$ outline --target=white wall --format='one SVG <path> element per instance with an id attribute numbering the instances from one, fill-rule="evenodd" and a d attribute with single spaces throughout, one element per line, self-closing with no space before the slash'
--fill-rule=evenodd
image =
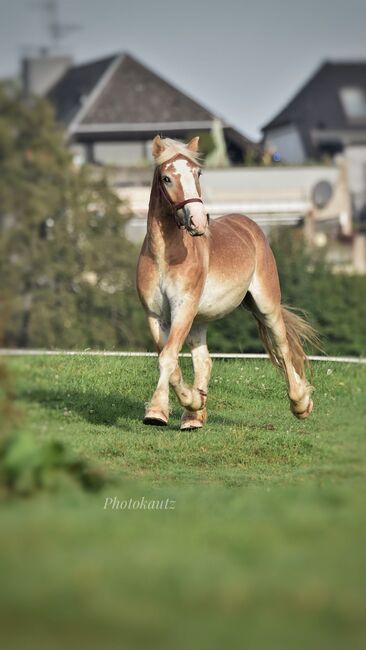
<path id="1" fill-rule="evenodd" d="M 272 167 L 212 169 L 204 169 L 202 179 L 203 196 L 207 210 L 213 218 L 231 212 L 248 215 L 266 230 L 273 225 L 295 225 L 312 207 L 312 194 L 314 186 L 320 181 L 327 180 L 335 189 L 339 181 L 340 172 L 338 166 L 319 166 L 287 167 Z M 126 233 L 128 238 L 136 242 L 142 241 L 146 231 L 146 221 L 150 192 L 150 187 L 141 185 L 121 186 L 117 178 L 118 196 L 127 200 L 134 216 L 126 225 Z M 335 212 L 329 215 L 329 219 L 339 217 L 338 203 L 334 208 Z"/>
<path id="2" fill-rule="evenodd" d="M 105 143 L 94 143 L 94 159 L 97 163 L 114 165 L 119 166 L 137 166 L 142 164 L 146 158 L 145 151 L 145 147 L 143 142 L 130 142 L 122 143 L 107 142 Z"/>
<path id="3" fill-rule="evenodd" d="M 312 166 L 297 167 L 274 166 L 268 167 L 246 167 L 223 169 L 203 169 L 202 186 L 205 200 L 215 202 L 220 201 L 225 202 L 229 201 L 238 202 L 243 201 L 311 200 L 313 187 L 321 180 L 327 180 L 333 185 L 338 180 L 339 170 L 336 165 L 328 166 L 316 165 Z"/>

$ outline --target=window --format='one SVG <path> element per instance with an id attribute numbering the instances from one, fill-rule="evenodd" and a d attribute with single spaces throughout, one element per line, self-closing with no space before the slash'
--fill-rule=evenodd
<path id="1" fill-rule="evenodd" d="M 340 91 L 340 96 L 343 108 L 349 120 L 366 120 L 366 94 L 363 88 L 357 87 L 343 87 Z"/>

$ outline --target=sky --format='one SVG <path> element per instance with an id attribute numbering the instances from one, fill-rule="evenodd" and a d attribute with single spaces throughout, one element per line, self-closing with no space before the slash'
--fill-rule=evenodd
<path id="1" fill-rule="evenodd" d="M 366 60 L 366 0 L 142 0 L 58 0 L 60 17 L 64 23 L 80 25 L 80 30 L 71 32 L 63 39 L 62 50 L 72 55 L 77 63 L 126 50 L 248 136 L 258 139 L 261 127 L 275 115 L 324 60 Z M 0 0 L 0 78 L 17 74 L 21 54 L 25 47 L 47 45 L 48 41 L 45 16 L 40 6 L 43 0 Z"/>

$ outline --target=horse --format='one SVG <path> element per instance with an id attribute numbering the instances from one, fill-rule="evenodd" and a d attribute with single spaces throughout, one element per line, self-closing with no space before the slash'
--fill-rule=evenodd
<path id="1" fill-rule="evenodd" d="M 312 387 L 307 381 L 305 371 L 306 356 L 303 347 L 304 341 L 315 342 L 316 333 L 308 321 L 281 304 L 281 292 L 275 259 L 264 233 L 254 221 L 243 215 L 229 214 L 211 221 L 203 203 L 200 182 L 202 167 L 198 146 L 199 138 L 195 136 L 188 144 L 157 135 L 153 141 L 152 152 L 155 163 L 147 220 L 147 232 L 140 254 L 137 267 L 137 289 L 158 354 L 160 375 L 155 391 L 146 408 L 143 422 L 148 425 L 167 425 L 169 416 L 169 385 L 173 388 L 184 411 L 181 420 L 181 430 L 202 428 L 207 418 L 207 394 L 212 365 L 206 341 L 208 324 L 228 314 L 243 303 L 252 313 L 257 322 L 260 336 L 274 366 L 282 372 L 286 380 L 291 411 L 299 419 L 306 419 L 313 410 Z M 194 375 L 193 385 L 186 385 L 179 364 L 179 353 L 186 340 L 192 356 Z"/>

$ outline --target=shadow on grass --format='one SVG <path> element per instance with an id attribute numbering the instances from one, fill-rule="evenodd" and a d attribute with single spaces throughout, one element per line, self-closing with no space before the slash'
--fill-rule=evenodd
<path id="1" fill-rule="evenodd" d="M 94 424 L 115 425 L 118 419 L 121 418 L 141 420 L 144 407 L 143 403 L 117 393 L 112 393 L 102 396 L 98 393 L 91 391 L 84 392 L 65 390 L 55 390 L 51 387 L 47 389 L 34 388 L 20 394 L 19 397 L 27 401 L 35 402 L 48 409 L 61 412 L 66 410 L 76 412 L 89 423 Z"/>
<path id="2" fill-rule="evenodd" d="M 19 393 L 19 398 L 36 403 L 51 410 L 58 412 L 71 411 L 76 413 L 90 424 L 114 426 L 121 418 L 125 420 L 124 426 L 129 430 L 128 420 L 141 423 L 144 412 L 144 404 L 142 400 L 135 400 L 122 394 L 114 392 L 105 395 L 92 391 L 83 392 L 49 388 L 35 388 Z M 238 425 L 238 420 L 226 414 L 221 414 L 212 410 L 209 415 L 209 421 L 211 425 L 224 426 Z M 256 423 L 242 421 L 243 426 L 250 429 L 273 431 L 277 428 L 272 423 Z M 173 423 L 183 409 L 178 405 L 174 405 L 174 413 L 168 426 L 173 430 L 181 428 L 179 420 Z M 146 432 L 155 431 L 155 427 L 146 427 Z"/>

